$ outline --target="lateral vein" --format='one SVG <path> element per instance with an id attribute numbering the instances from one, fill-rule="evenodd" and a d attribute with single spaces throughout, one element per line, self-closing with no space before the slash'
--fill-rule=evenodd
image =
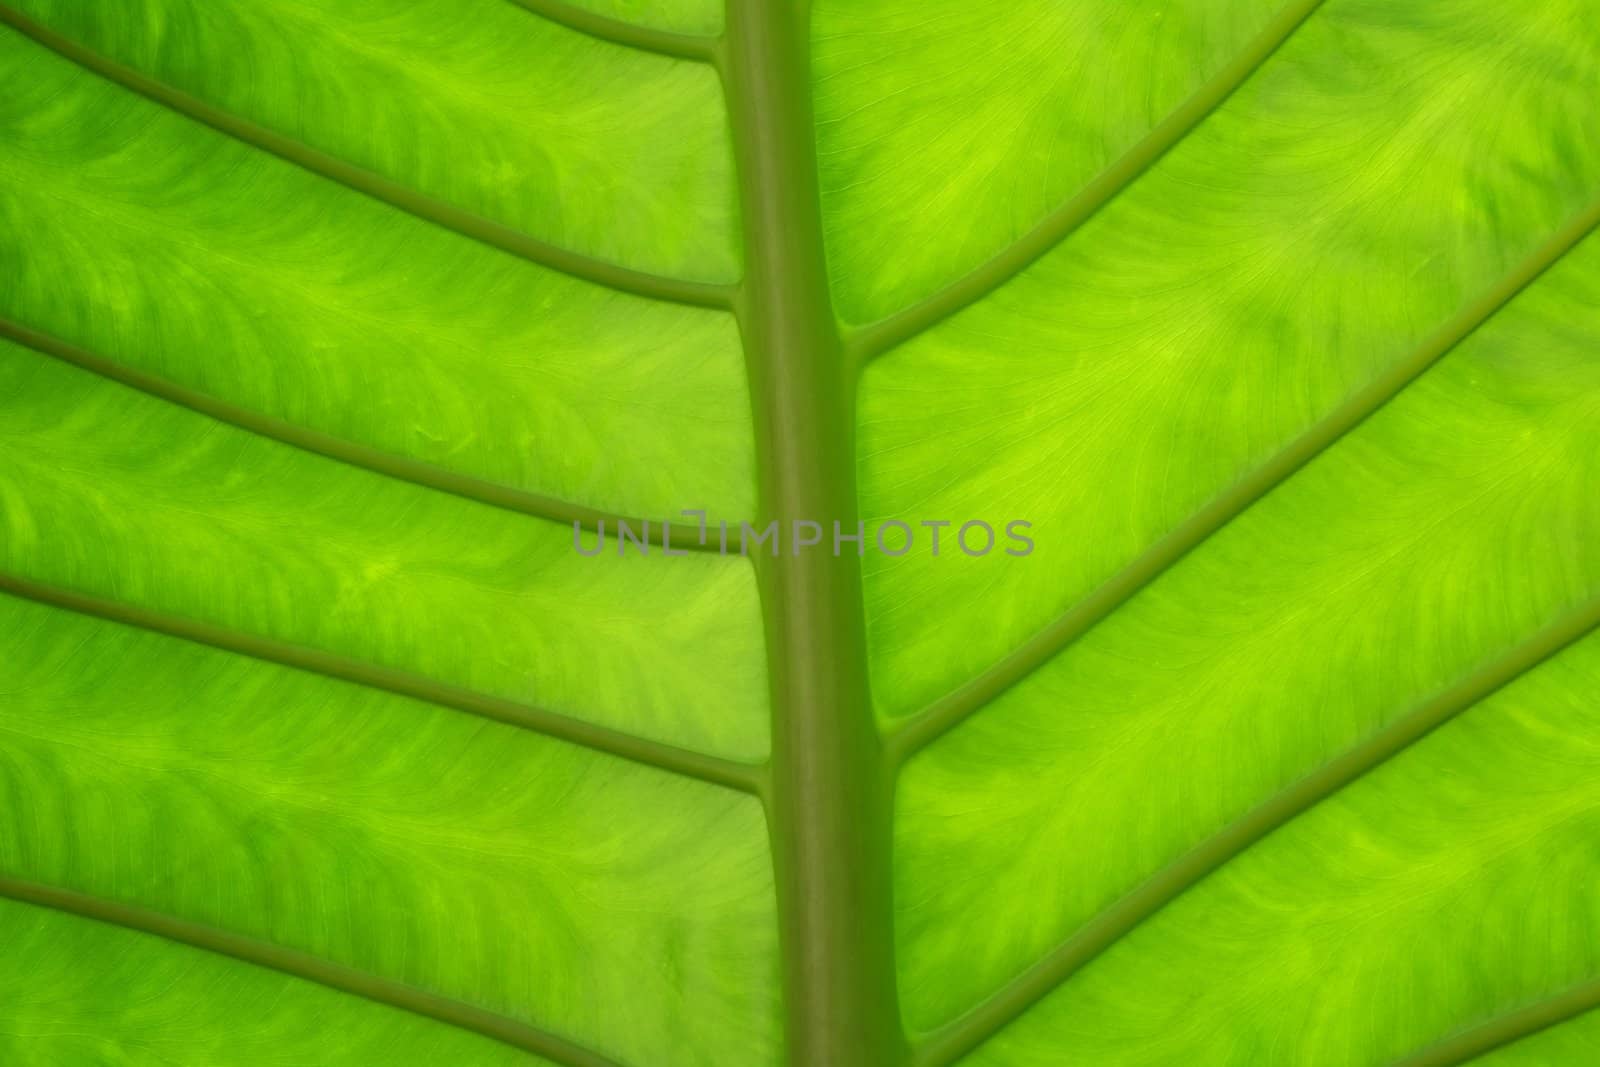
<path id="1" fill-rule="evenodd" d="M 631 530 L 642 530 L 651 547 L 664 547 L 664 529 L 656 521 L 646 530 L 643 520 L 622 516 L 463 474 L 337 437 L 243 407 L 111 360 L 1 316 L 0 335 L 32 350 L 155 397 L 266 438 L 390 478 L 506 510 L 565 525 L 575 524 L 594 532 L 603 521 L 615 531 L 625 522 Z M 673 550 L 718 553 L 718 545 L 680 538 Z"/>
<path id="2" fill-rule="evenodd" d="M 1323 0 L 1294 0 L 1263 27 L 1246 48 L 1128 151 L 1022 237 L 983 264 L 922 301 L 884 319 L 848 332 L 844 342 L 848 355 L 863 363 L 888 352 L 1001 287 L 1059 244 L 1124 190 L 1217 109 L 1290 38 L 1297 28 L 1322 4 Z"/>
<path id="3" fill-rule="evenodd" d="M 1087 923 L 1061 945 L 970 1012 L 927 1037 L 916 1049 L 916 1067 L 944 1067 L 975 1049 L 1183 893 L 1270 834 L 1377 767 L 1408 750 L 1412 745 L 1600 627 L 1600 599 L 1596 599 L 1553 623 L 1471 673 L 1253 809 L 1164 868 Z M 1409 1059 L 1400 1067 L 1441 1067 L 1461 1061 L 1449 1059 Z M 1465 1036 L 1449 1047 L 1468 1048 Z M 1586 994 L 1600 1001 L 1600 987 Z"/>
<path id="4" fill-rule="evenodd" d="M 690 281 L 643 272 L 567 250 L 424 194 L 210 104 L 104 56 L 52 30 L 7 5 L 0 3 L 0 22 L 85 69 L 192 120 L 398 210 L 553 271 L 616 290 L 658 300 L 725 310 L 732 307 L 733 287 Z"/>
<path id="5" fill-rule="evenodd" d="M 151 935 L 259 967 L 266 968 L 473 1033 L 547 1059 L 564 1067 L 621 1067 L 615 1061 L 545 1031 L 465 1002 L 455 1000 L 287 947 L 147 909 L 0 874 L 0 896 Z"/>
<path id="6" fill-rule="evenodd" d="M 892 752 L 902 762 L 1031 674 L 1117 610 L 1167 570 L 1379 410 L 1493 316 L 1600 225 L 1600 200 L 1596 200 L 1569 220 L 1510 271 L 1425 338 L 1414 351 L 1356 392 L 1282 450 L 1154 543 L 1136 559 L 990 669 L 908 718 L 888 735 Z"/>
<path id="7" fill-rule="evenodd" d="M 659 30 L 612 18 L 574 6 L 561 0 L 508 0 L 513 4 L 543 18 L 602 41 L 680 59 L 709 63 L 715 62 L 718 42 L 717 38 Z"/>
<path id="8" fill-rule="evenodd" d="M 6 594 L 354 684 L 492 720 L 664 771 L 759 796 L 764 791 L 765 768 L 682 748 L 392 668 L 80 592 L 0 572 L 0 593 Z"/>
<path id="9" fill-rule="evenodd" d="M 1579 985 L 1548 998 L 1451 1036 L 1398 1062 L 1394 1067 L 1453 1067 L 1470 1062 L 1494 1050 L 1575 1018 L 1600 1007 L 1600 978 Z"/>

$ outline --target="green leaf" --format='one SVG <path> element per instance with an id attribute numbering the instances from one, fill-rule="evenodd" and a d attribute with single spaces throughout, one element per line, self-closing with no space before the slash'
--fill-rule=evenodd
<path id="1" fill-rule="evenodd" d="M 0 17 L 0 1062 L 29 1065 L 524 1064 L 530 1067 L 1039 1067 L 1054 1064 L 1566 1067 L 1600 1058 L 1600 692 L 1600 22 L 1592 0 L 1180 0 L 1156 5 L 1092 0 L 336 0 L 8 0 Z M 740 527 L 778 527 L 782 550 L 738 553 Z M 962 538 L 980 520 L 997 532 L 987 553 Z M 821 545 L 799 546 L 794 522 L 818 522 Z M 619 553 L 618 524 L 651 530 Z"/>

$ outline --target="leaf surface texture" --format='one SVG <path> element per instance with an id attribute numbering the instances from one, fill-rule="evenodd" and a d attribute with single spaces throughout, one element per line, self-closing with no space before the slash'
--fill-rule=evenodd
<path id="1" fill-rule="evenodd" d="M 919 0 L 238 0 L 11 0 L 0 8 L 0 1025 L 0 1061 L 28 1065 L 482 1064 L 486 1067 L 1041 1067 L 1058 1064 L 1564 1067 L 1600 1057 L 1600 635 L 1600 11 L 1591 0 L 1179 0 L 1173 3 Z M 716 523 L 865 522 L 861 557 L 717 553 Z M 648 552 L 617 553 L 618 521 L 654 523 Z M 997 549 L 969 556 L 957 533 L 975 519 L 998 531 Z M 911 525 L 904 555 L 872 544 L 885 522 Z M 1030 522 L 1031 554 L 1006 553 L 1012 521 Z"/>

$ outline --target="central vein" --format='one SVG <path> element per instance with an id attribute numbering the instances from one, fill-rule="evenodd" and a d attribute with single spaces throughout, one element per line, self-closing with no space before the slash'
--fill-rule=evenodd
<path id="1" fill-rule="evenodd" d="M 855 555 L 815 552 L 755 558 L 763 597 L 773 716 L 771 784 L 766 799 L 777 880 L 790 1063 L 796 1067 L 889 1067 L 906 1059 L 895 994 L 889 857 L 891 785 L 869 701 L 859 562 Z M 796 519 L 856 529 L 853 443 L 855 371 L 845 358 L 830 299 L 822 234 L 810 94 L 806 5 L 792 0 L 729 0 L 727 34 L 721 55 L 740 179 L 746 271 L 736 302 L 753 398 L 761 519 L 791 530 Z"/>

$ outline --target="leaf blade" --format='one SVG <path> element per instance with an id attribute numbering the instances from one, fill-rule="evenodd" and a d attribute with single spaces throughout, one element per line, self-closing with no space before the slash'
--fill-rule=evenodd
<path id="1" fill-rule="evenodd" d="M 604 43 L 498 0 L 472 0 L 469 19 L 448 3 L 409 4 L 377 0 L 334 6 L 274 0 L 221 8 L 188 0 L 143 0 L 114 19 L 58 0 L 22 0 L 13 7 L 101 55 L 120 61 L 219 109 L 410 189 L 550 243 L 644 272 L 708 283 L 735 282 L 739 272 L 731 161 L 717 80 L 711 68 Z M 295 69 L 296 78 L 255 78 L 254 69 Z"/>
<path id="2" fill-rule="evenodd" d="M 4 596 L 0 602 L 10 649 L 0 682 L 7 695 L 4 790 L 29 797 L 27 806 L 7 805 L 0 860 L 8 876 L 184 921 L 257 943 L 244 953 L 269 960 L 280 949 L 316 978 L 315 958 L 329 963 L 333 977 L 366 997 L 411 989 L 467 1007 L 431 1002 L 441 1016 L 457 1016 L 526 1037 L 531 1026 L 618 1058 L 693 1063 L 775 1043 L 773 891 L 762 815 L 754 798 L 427 704 Z M 612 1006 L 632 1002 L 628 1026 L 617 1026 Z M 665 958 L 677 965 L 659 970 L 637 967 L 637 960 Z M 693 1018 L 716 1018 L 718 1028 L 690 1028 Z"/>

